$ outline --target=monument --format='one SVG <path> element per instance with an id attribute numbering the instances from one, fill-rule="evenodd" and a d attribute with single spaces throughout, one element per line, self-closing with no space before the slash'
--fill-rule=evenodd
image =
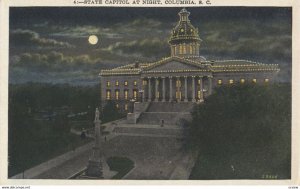
<path id="1" fill-rule="evenodd" d="M 96 108 L 95 114 L 95 118 L 94 122 L 95 126 L 95 145 L 93 148 L 93 150 L 90 158 L 88 164 L 86 172 L 86 176 L 90 177 L 103 178 L 103 174 L 102 159 L 103 155 L 101 149 L 101 131 L 100 129 L 101 121 L 99 118 L 99 113 L 100 115 L 98 108 Z"/>

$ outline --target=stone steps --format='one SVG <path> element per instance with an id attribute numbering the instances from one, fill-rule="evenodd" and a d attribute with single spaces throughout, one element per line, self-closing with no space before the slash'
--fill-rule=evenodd
<path id="1" fill-rule="evenodd" d="M 145 127 L 141 126 L 141 127 L 134 126 L 134 127 L 123 126 L 119 126 L 114 129 L 115 134 L 139 136 L 145 136 L 168 137 L 182 137 L 183 135 L 183 129 L 176 127 L 173 128 L 169 127 L 166 128 L 158 126 L 154 127 Z"/>
<path id="2" fill-rule="evenodd" d="M 190 112 L 192 109 L 195 103 L 189 102 L 155 102 L 151 102 L 147 110 L 147 112 Z"/>
<path id="3" fill-rule="evenodd" d="M 182 125 L 183 122 L 182 119 L 190 120 L 191 118 L 191 116 L 189 112 L 145 112 L 141 114 L 137 122 L 139 124 L 150 124 L 159 125 L 161 124 L 161 120 L 164 120 L 164 124 L 167 125 Z"/>

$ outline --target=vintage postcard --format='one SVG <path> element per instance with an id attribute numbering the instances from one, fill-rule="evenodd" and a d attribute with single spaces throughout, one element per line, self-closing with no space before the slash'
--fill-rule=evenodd
<path id="1" fill-rule="evenodd" d="M 1 104 L 1 184 L 82 184 L 149 183 L 200 184 L 214 183 L 225 184 L 283 184 L 291 186 L 299 184 L 299 120 L 299 112 L 296 108 L 299 92 L 299 56 L 297 52 L 299 41 L 299 3 L 292 1 L 253 2 L 247 1 L 191 0 L 85 0 L 21 2 L 1 0 L 1 57 L 2 89 Z"/>

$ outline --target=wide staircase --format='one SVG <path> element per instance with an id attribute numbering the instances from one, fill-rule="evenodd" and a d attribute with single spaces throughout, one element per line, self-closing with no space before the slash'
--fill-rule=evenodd
<path id="1" fill-rule="evenodd" d="M 183 137 L 183 133 L 184 135 L 182 128 L 177 127 L 165 126 L 163 127 L 156 125 L 135 124 L 123 124 L 122 126 L 116 127 L 115 126 L 114 132 L 117 134 L 122 135 L 141 136 L 146 136 L 165 137 Z"/>
<path id="2" fill-rule="evenodd" d="M 183 120 L 189 120 L 191 119 L 191 115 L 190 113 L 194 105 L 194 103 L 190 102 L 178 102 L 180 103 L 172 102 L 173 103 L 167 102 L 151 102 L 151 103 L 146 111 L 142 113 L 137 121 L 137 124 L 161 125 L 163 119 L 164 124 L 167 125 L 177 125 L 181 126 L 183 125 L 185 121 Z"/>

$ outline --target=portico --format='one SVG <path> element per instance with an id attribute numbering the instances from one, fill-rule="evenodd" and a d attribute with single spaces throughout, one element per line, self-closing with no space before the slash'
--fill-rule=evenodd
<path id="1" fill-rule="evenodd" d="M 203 101 L 204 95 L 210 94 L 212 89 L 212 81 L 210 78 L 213 76 L 194 75 L 190 76 L 186 75 L 177 75 L 175 76 L 156 76 L 151 77 L 151 76 L 142 78 L 143 82 L 143 101 L 152 102 L 150 101 L 159 102 L 199 102 Z M 208 81 L 206 86 L 202 85 L 204 84 L 203 79 Z"/>

